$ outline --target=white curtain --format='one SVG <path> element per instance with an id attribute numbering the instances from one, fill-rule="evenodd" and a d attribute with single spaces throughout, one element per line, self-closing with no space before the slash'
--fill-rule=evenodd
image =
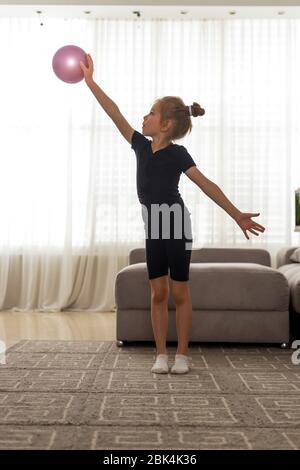
<path id="1" fill-rule="evenodd" d="M 186 176 L 182 175 L 179 189 L 192 217 L 194 248 L 205 246 L 263 247 L 271 252 L 273 266 L 278 246 L 299 244 L 299 234 L 294 232 L 294 190 L 300 186 L 299 130 L 300 118 L 300 20 L 247 19 L 243 20 L 113 20 L 45 19 L 43 28 L 35 18 L 0 18 L 1 70 L 0 90 L 0 309 L 46 311 L 75 310 L 106 311 L 115 308 L 114 285 L 116 273 L 127 264 L 129 249 L 144 246 L 142 216 L 136 192 L 136 162 L 134 152 L 83 82 L 71 85 L 60 81 L 52 72 L 52 58 L 57 49 L 68 44 L 76 44 L 92 55 L 95 65 L 94 77 L 99 85 L 117 104 L 131 125 L 140 132 L 143 118 L 156 98 L 166 95 L 180 96 L 187 105 L 198 101 L 206 111 L 205 116 L 194 119 L 192 133 L 176 143 L 186 146 L 201 172 L 217 184 L 240 211 L 261 213 L 255 220 L 266 227 L 265 233 L 247 239 L 232 218 L 210 199 Z"/>

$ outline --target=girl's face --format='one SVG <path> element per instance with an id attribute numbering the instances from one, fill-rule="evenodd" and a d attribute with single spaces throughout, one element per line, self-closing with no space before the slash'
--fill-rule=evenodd
<path id="1" fill-rule="evenodd" d="M 160 132 L 160 128 L 161 126 L 160 122 L 161 116 L 160 118 L 159 106 L 157 102 L 155 105 L 153 105 L 150 111 L 147 115 L 144 116 L 143 123 L 143 134 L 151 136 Z"/>

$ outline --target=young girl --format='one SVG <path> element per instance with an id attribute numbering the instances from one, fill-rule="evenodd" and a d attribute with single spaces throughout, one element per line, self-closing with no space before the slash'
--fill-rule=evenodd
<path id="1" fill-rule="evenodd" d="M 184 203 L 178 190 L 178 184 L 181 173 L 183 172 L 234 219 L 243 231 L 248 240 L 247 230 L 258 236 L 255 230 L 264 232 L 265 228 L 251 220 L 252 215 L 257 217 L 260 213 L 242 213 L 229 201 L 219 187 L 200 172 L 191 156 L 183 146 L 175 144 L 171 141 L 181 139 L 192 129 L 191 116 L 202 116 L 205 112 L 197 102 L 187 107 L 179 97 L 167 96 L 156 100 L 148 114 L 144 116 L 142 134 L 133 129 L 122 115 L 118 107 L 99 87 L 93 80 L 93 62 L 91 56 L 87 54 L 88 67 L 80 62 L 86 83 L 104 110 L 110 117 L 136 154 L 137 164 L 137 194 L 142 207 L 142 216 L 144 221 L 147 270 L 151 289 L 151 318 L 156 347 L 156 359 L 151 371 L 157 373 L 169 373 L 166 343 L 168 324 L 168 306 L 169 288 L 168 273 L 170 268 L 171 288 L 176 308 L 176 323 L 178 343 L 175 359 L 171 372 L 179 374 L 189 372 L 188 344 L 192 321 L 192 308 L 188 282 L 192 243 L 192 235 L 190 214 Z M 144 136 L 151 136 L 151 141 Z"/>

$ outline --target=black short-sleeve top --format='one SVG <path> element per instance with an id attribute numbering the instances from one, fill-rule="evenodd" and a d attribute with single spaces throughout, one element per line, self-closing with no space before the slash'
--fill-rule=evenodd
<path id="1" fill-rule="evenodd" d="M 137 163 L 136 181 L 137 187 L 137 193 L 139 200 L 142 204 L 157 203 L 167 203 L 182 202 L 182 198 L 178 189 L 178 185 L 181 173 L 193 166 L 197 166 L 195 162 L 184 146 L 171 143 L 166 147 L 159 150 L 153 153 L 151 145 L 152 141 L 148 139 L 142 134 L 135 130 L 132 136 L 131 147 L 135 152 Z"/>

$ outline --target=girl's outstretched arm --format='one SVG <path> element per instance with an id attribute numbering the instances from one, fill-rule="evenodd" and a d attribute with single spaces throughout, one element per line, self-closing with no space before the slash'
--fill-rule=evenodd
<path id="1" fill-rule="evenodd" d="M 251 216 L 252 217 L 260 215 L 260 213 L 244 213 L 238 210 L 225 195 L 217 184 L 205 177 L 205 175 L 200 172 L 196 166 L 191 166 L 185 173 L 193 182 L 199 186 L 202 191 L 222 208 L 233 218 L 240 227 L 244 234 L 247 239 L 249 239 L 247 232 L 247 230 L 256 235 L 259 235 L 254 231 L 256 230 L 261 232 L 265 232 L 265 227 L 251 220 Z"/>
<path id="2" fill-rule="evenodd" d="M 121 133 L 130 144 L 132 137 L 134 130 L 129 124 L 120 111 L 116 103 L 107 96 L 104 92 L 97 84 L 93 79 L 93 73 L 94 69 L 93 62 L 91 56 L 87 53 L 88 68 L 80 61 L 80 66 L 84 74 L 85 81 L 97 100 L 104 110 L 113 121 Z"/>

